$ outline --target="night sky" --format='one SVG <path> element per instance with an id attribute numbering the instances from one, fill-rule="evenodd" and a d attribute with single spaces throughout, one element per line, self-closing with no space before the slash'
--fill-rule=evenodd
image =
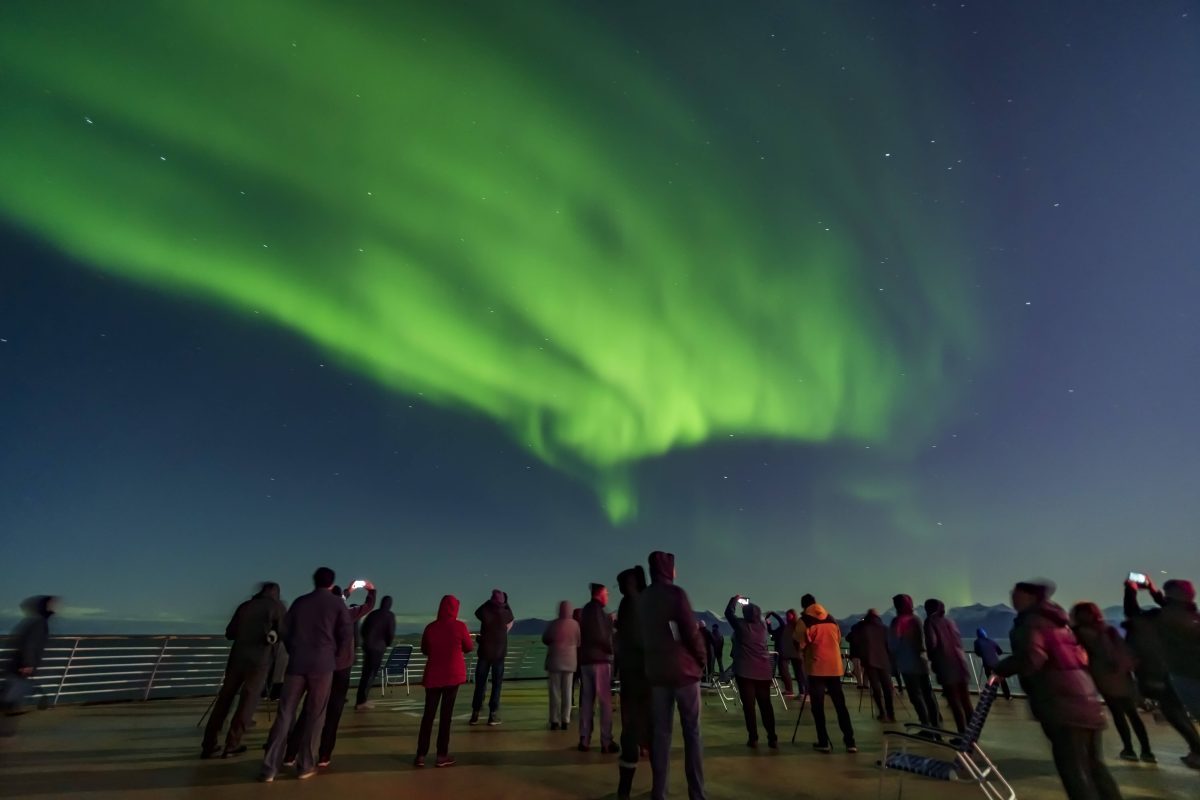
<path id="1" fill-rule="evenodd" d="M 552 2 L 413 4 L 303 2 L 5 3 L 0 12 L 0 530 L 7 568 L 0 607 L 37 592 L 62 593 L 77 624 L 216 627 L 257 580 L 279 580 L 288 599 L 308 590 L 314 566 L 374 580 L 407 622 L 430 618 L 444 592 L 481 602 L 493 586 L 508 589 L 517 616 L 543 616 L 656 549 L 672 550 L 695 607 L 719 609 L 735 591 L 784 609 L 810 591 L 841 617 L 905 592 L 954 604 L 1004 602 L 1012 581 L 1038 574 L 1058 580 L 1061 600 L 1114 604 L 1129 569 L 1200 579 L 1200 420 L 1200 15 L 1194 3 Z"/>

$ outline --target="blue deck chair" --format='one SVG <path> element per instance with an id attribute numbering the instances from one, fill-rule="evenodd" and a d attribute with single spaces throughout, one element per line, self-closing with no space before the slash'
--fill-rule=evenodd
<path id="1" fill-rule="evenodd" d="M 997 695 L 999 683 L 991 680 L 981 691 L 973 713 L 963 734 L 917 723 L 907 723 L 904 731 L 885 730 L 881 765 L 879 796 L 883 791 L 883 773 L 889 769 L 901 772 L 897 797 L 902 794 L 904 772 L 947 782 L 958 780 L 974 783 L 989 800 L 1016 800 L 1015 791 L 980 747 L 978 743 L 985 721 Z M 941 758 L 910 752 L 910 747 L 918 744 L 924 747 L 940 748 L 953 754 L 953 759 Z M 917 730 L 923 735 L 915 735 L 907 730 Z M 893 742 L 899 745 L 899 750 L 891 749 Z"/>
<path id="2" fill-rule="evenodd" d="M 396 645 L 392 649 L 381 671 L 381 694 L 386 694 L 386 690 L 389 685 L 403 685 L 407 694 L 410 694 L 408 669 L 414 647 L 410 645 Z"/>

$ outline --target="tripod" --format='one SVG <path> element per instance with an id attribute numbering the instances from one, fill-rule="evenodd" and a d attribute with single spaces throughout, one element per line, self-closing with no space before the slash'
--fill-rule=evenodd
<path id="1" fill-rule="evenodd" d="M 795 744 L 798 733 L 798 729 L 803 716 L 804 710 L 808 700 L 808 693 L 806 692 L 802 697 L 802 699 L 790 743 Z"/>

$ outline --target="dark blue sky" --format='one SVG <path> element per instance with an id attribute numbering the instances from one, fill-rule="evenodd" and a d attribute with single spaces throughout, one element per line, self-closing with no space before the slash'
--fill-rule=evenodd
<path id="1" fill-rule="evenodd" d="M 212 622 L 213 628 L 257 580 L 278 580 L 289 598 L 306 590 L 313 567 L 328 563 L 343 578 L 370 577 L 413 619 L 431 616 L 442 593 L 456 593 L 469 605 L 497 586 L 509 590 L 518 616 L 548 616 L 559 598 L 583 599 L 588 581 L 607 581 L 655 548 L 678 553 L 679 577 L 698 607 L 716 608 L 737 591 L 771 607 L 791 607 L 809 590 L 839 615 L 886 603 L 893 593 L 942 594 L 949 603 L 1002 602 L 1013 580 L 1041 573 L 1059 581 L 1062 602 L 1085 598 L 1112 605 L 1130 568 L 1198 579 L 1200 340 L 1200 146 L 1200 17 L 1191 3 L 1087 3 L 941 4 L 770 5 L 759 15 L 705 7 L 611 12 L 609 23 L 649 50 L 662 71 L 687 86 L 686 64 L 722 38 L 750 56 L 772 30 L 771 46 L 835 14 L 894 54 L 895 81 L 921 98 L 920 124 L 955 144 L 904 155 L 929 172 L 953 168 L 936 201 L 957 207 L 985 343 L 971 369 L 957 373 L 945 419 L 915 453 L 866 455 L 861 444 L 736 440 L 674 451 L 636 467 L 640 512 L 629 524 L 612 525 L 588 485 L 539 461 L 492 421 L 385 387 L 329 358 L 294 332 L 208 302 L 127 282 L 64 254 L 13 222 L 0 225 L 0 536 L 10 568 L 0 607 L 43 591 L 63 594 L 77 618 Z M 685 88 L 718 116 L 734 99 L 699 85 Z M 767 75 L 747 69 L 737 90 L 753 98 Z M 852 473 L 863 492 L 847 493 L 843 477 Z M 925 80 L 936 81 L 937 103 L 929 104 Z"/>

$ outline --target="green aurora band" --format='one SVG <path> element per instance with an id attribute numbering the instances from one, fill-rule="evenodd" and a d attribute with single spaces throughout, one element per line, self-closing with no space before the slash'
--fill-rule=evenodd
<path id="1" fill-rule="evenodd" d="M 979 348 L 961 257 L 954 243 L 928 235 L 900 172 L 880 175 L 836 114 L 801 108 L 781 113 L 729 89 L 731 102 L 786 160 L 762 165 L 754 153 L 738 152 L 713 110 L 675 86 L 667 72 L 571 4 L 426 5 L 408 9 L 298 2 L 61 4 L 17 2 L 0 11 L 0 215 L 87 265 L 154 287 L 206 299 L 288 326 L 342 364 L 398 391 L 493 418 L 539 458 L 593 484 L 614 521 L 637 512 L 632 467 L 640 460 L 731 435 L 816 443 L 844 441 L 893 445 L 932 426 L 944 405 L 953 365 Z M 876 76 L 863 111 L 880 126 L 903 126 L 895 90 Z M 882 291 L 874 275 L 884 253 L 903 270 L 901 286 Z"/>

